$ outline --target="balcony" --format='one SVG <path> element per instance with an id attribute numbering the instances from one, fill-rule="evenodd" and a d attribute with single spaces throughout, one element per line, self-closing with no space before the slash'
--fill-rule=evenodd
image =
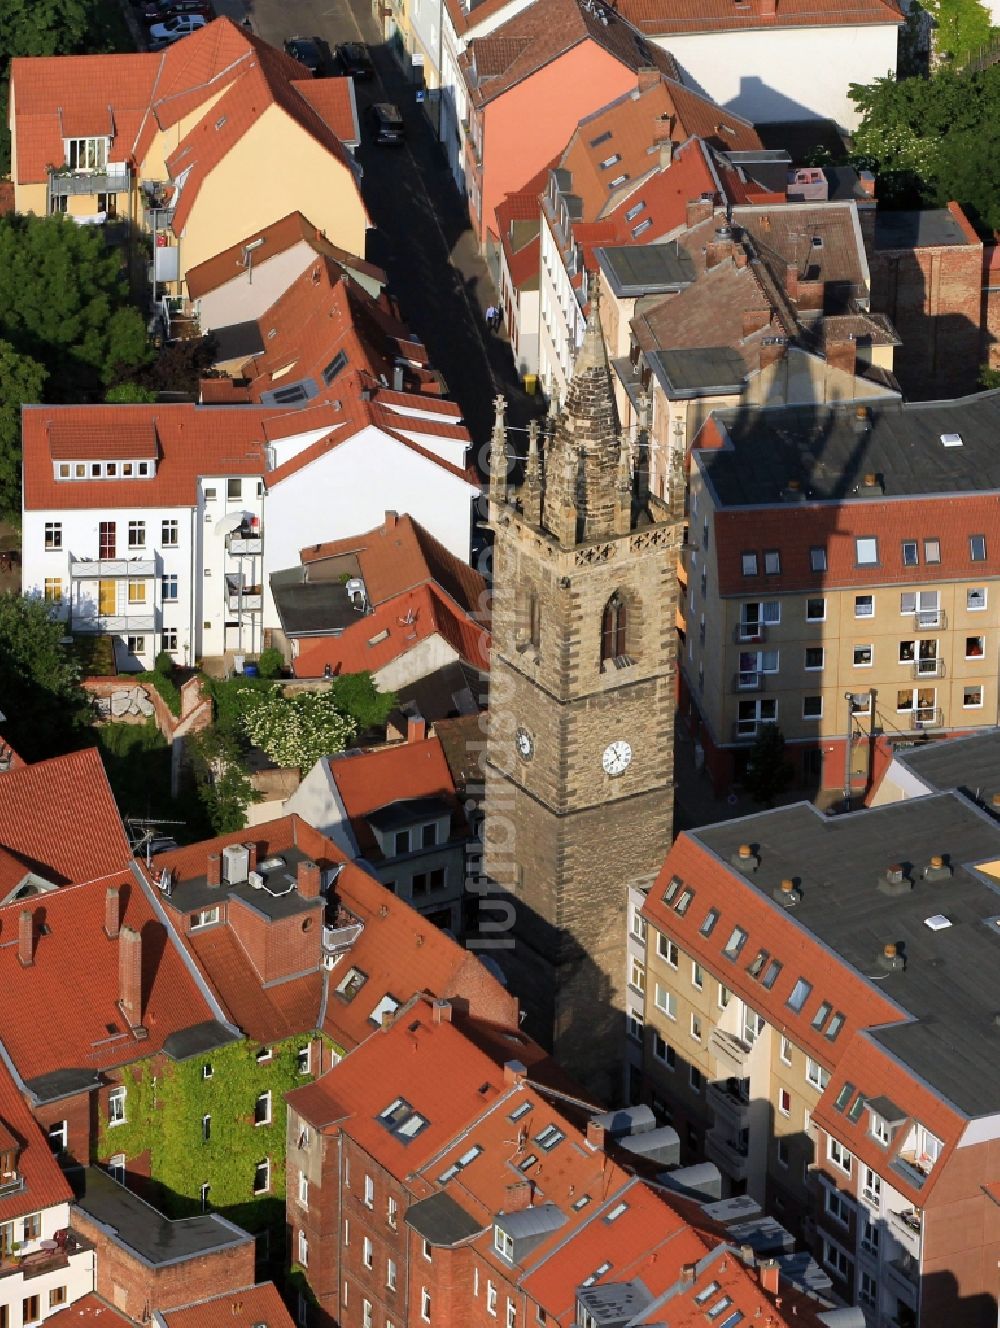
<path id="1" fill-rule="evenodd" d="M 910 1257 L 918 1260 L 919 1255 L 921 1232 L 921 1217 L 913 1208 L 899 1212 L 890 1211 L 888 1215 L 888 1224 L 892 1235 Z"/>
<path id="2" fill-rule="evenodd" d="M 710 1031 L 708 1043 L 710 1053 L 717 1058 L 721 1072 L 740 1078 L 745 1077 L 747 1062 L 752 1047 L 733 1034 L 724 1031 L 718 1028 L 714 1028 Z"/>
<path id="3" fill-rule="evenodd" d="M 71 631 L 86 634 L 137 635 L 154 632 L 156 628 L 155 614 L 132 615 L 96 615 L 78 616 L 74 614 L 71 624 Z"/>
<path id="4" fill-rule="evenodd" d="M 262 554 L 263 542 L 262 534 L 258 531 L 252 533 L 248 531 L 238 530 L 229 533 L 226 537 L 226 550 L 232 556 L 253 556 Z"/>
<path id="5" fill-rule="evenodd" d="M 80 171 L 51 171 L 49 175 L 49 196 L 54 197 L 129 193 L 131 186 L 131 171 L 124 165 L 111 171 L 96 172 Z"/>
<path id="6" fill-rule="evenodd" d="M 943 713 L 940 707 L 927 707 L 921 706 L 914 709 L 910 715 L 910 729 L 917 731 L 923 731 L 936 729 L 944 727 Z"/>
<path id="7" fill-rule="evenodd" d="M 741 1131 L 748 1128 L 750 1107 L 747 1095 L 738 1078 L 731 1078 L 727 1080 L 711 1082 L 707 1085 L 706 1097 L 709 1107 L 713 1110 L 716 1126 L 725 1127 L 737 1134 Z"/>
<path id="8" fill-rule="evenodd" d="M 945 674 L 944 660 L 936 659 L 921 659 L 914 662 L 912 666 L 912 676 L 917 679 L 930 678 L 943 678 Z"/>
<path id="9" fill-rule="evenodd" d="M 89 559 L 70 556 L 70 579 L 107 580 L 121 578 L 150 578 L 156 575 L 155 558 L 105 558 Z"/>
<path id="10" fill-rule="evenodd" d="M 729 1177 L 736 1181 L 747 1180 L 749 1171 L 749 1160 L 748 1153 L 738 1141 L 727 1135 L 723 1128 L 718 1131 L 712 1129 L 705 1137 L 705 1159 L 712 1162 Z"/>
<path id="11" fill-rule="evenodd" d="M 913 619 L 916 630 L 921 632 L 946 628 L 946 613 L 939 607 L 931 609 L 918 609 L 913 612 Z"/>
<path id="12" fill-rule="evenodd" d="M 258 585 L 242 586 L 227 578 L 227 608 L 233 612 L 252 612 L 261 611 L 263 604 L 262 587 Z"/>

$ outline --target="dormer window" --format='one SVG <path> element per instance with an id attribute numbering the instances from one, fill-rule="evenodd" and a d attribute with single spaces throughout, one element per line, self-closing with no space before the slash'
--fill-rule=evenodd
<path id="1" fill-rule="evenodd" d="M 508 1262 L 513 1262 L 514 1246 L 513 1238 L 497 1224 L 494 1229 L 494 1247 L 497 1253 Z"/>
<path id="2" fill-rule="evenodd" d="M 109 140 L 105 137 L 97 138 L 76 138 L 65 140 L 66 162 L 71 170 L 81 172 L 104 172 L 107 167 Z"/>

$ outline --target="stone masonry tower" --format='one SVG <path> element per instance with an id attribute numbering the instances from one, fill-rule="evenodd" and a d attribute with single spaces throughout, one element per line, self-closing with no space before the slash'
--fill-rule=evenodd
<path id="1" fill-rule="evenodd" d="M 485 875 L 510 906 L 509 948 L 494 951 L 526 1013 L 526 1025 L 597 1098 L 620 1101 L 625 1025 L 627 895 L 629 885 L 648 886 L 661 866 L 672 839 L 677 571 L 683 496 L 665 504 L 645 491 L 646 465 L 633 465 L 629 441 L 622 439 L 596 296 L 564 406 L 543 428 L 531 426 L 521 487 L 509 489 L 503 400 L 498 398 L 491 456 L 490 519 L 495 533 L 493 635 L 485 815 Z"/>

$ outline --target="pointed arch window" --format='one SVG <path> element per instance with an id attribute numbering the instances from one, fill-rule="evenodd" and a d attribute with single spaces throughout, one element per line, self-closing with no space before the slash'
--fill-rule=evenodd
<path id="1" fill-rule="evenodd" d="M 605 605 L 602 618 L 601 639 L 601 665 L 627 655 L 627 609 L 624 599 L 616 591 Z"/>

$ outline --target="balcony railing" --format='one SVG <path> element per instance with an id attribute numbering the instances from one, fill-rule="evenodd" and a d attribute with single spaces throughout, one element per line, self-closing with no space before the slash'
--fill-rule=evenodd
<path id="1" fill-rule="evenodd" d="M 916 609 L 913 615 L 915 626 L 918 631 L 926 631 L 935 630 L 946 627 L 946 614 L 942 608 L 933 609 Z"/>
<path id="2" fill-rule="evenodd" d="M 707 1102 L 714 1114 L 716 1125 L 721 1128 L 726 1127 L 737 1133 L 748 1127 L 750 1106 L 746 1094 L 728 1081 L 717 1081 L 708 1083 L 706 1095 Z"/>
<path id="3" fill-rule="evenodd" d="M 227 593 L 227 605 L 229 610 L 235 612 L 255 612 L 262 610 L 263 602 L 262 590 L 261 586 L 246 587 L 241 593 L 238 588 L 230 586 Z"/>
<path id="4" fill-rule="evenodd" d="M 120 170 L 96 172 L 80 171 L 51 172 L 49 176 L 49 197 L 129 193 L 131 186 L 131 171 L 123 166 Z"/>
<path id="5" fill-rule="evenodd" d="M 929 677 L 940 678 L 945 676 L 945 666 L 943 660 L 935 658 L 933 659 L 921 659 L 914 662 L 912 666 L 912 676 L 919 679 Z"/>
<path id="6" fill-rule="evenodd" d="M 921 1231 L 921 1224 L 920 1217 L 913 1209 L 898 1212 L 889 1210 L 888 1225 L 893 1236 L 909 1255 L 915 1259 L 919 1258 Z"/>
<path id="7" fill-rule="evenodd" d="M 940 707 L 917 707 L 910 713 L 910 729 L 920 731 L 944 727 L 943 713 Z"/>
<path id="8" fill-rule="evenodd" d="M 78 616 L 74 614 L 71 625 L 72 632 L 103 634 L 124 634 L 133 635 L 154 632 L 156 620 L 154 614 L 134 615 L 94 615 Z"/>
<path id="9" fill-rule="evenodd" d="M 226 544 L 227 552 L 233 556 L 251 556 L 262 554 L 263 538 L 261 533 L 246 534 L 236 531 L 226 535 Z"/>
<path id="10" fill-rule="evenodd" d="M 156 572 L 155 558 L 101 558 L 93 559 L 70 557 L 70 576 L 74 579 L 87 579 L 146 578 L 155 576 Z"/>
<path id="11" fill-rule="evenodd" d="M 718 1060 L 724 1071 L 728 1070 L 739 1078 L 745 1076 L 747 1061 L 751 1050 L 750 1045 L 735 1036 L 735 1035 L 713 1027 L 709 1035 L 709 1050 Z"/>
<path id="12" fill-rule="evenodd" d="M 712 1162 L 734 1180 L 739 1181 L 747 1179 L 749 1168 L 749 1157 L 738 1142 L 723 1131 L 710 1130 L 705 1139 L 705 1154 L 708 1161 Z"/>

